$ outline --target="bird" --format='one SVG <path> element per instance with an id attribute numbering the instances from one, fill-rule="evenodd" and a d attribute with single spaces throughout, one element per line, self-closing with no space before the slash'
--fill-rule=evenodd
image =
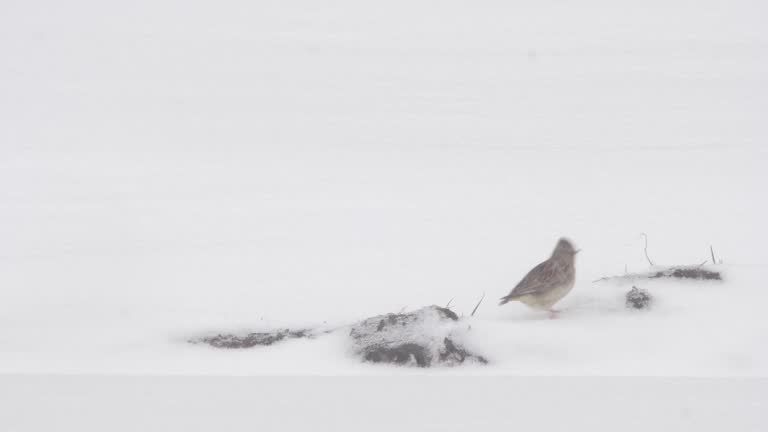
<path id="1" fill-rule="evenodd" d="M 517 285 L 513 288 L 509 294 L 501 298 L 499 305 L 503 305 L 511 301 L 517 300 L 534 309 L 549 311 L 550 318 L 556 318 L 558 311 L 552 308 L 555 304 L 570 292 L 575 283 L 575 255 L 580 251 L 575 249 L 571 241 L 565 238 L 560 238 L 550 257 L 530 270 Z"/>

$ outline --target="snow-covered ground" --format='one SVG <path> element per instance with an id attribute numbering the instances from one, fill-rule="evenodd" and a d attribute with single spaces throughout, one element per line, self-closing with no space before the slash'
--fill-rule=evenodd
<path id="1" fill-rule="evenodd" d="M 98 431 L 303 431 L 307 430 L 336 432 L 341 430 L 383 432 L 395 430 L 437 431 L 612 431 L 643 432 L 659 430 L 701 431 L 764 431 L 768 401 L 765 397 L 765 380 L 743 379 L 598 378 L 506 377 L 372 377 L 262 377 L 76 376 L 42 376 L 9 377 L 3 380 L 0 391 L 5 417 L 0 422 L 9 431 L 89 430 Z"/>
<path id="2" fill-rule="evenodd" d="M 375 374 L 768 377 L 768 272 L 764 255 L 768 150 L 768 35 L 765 4 L 758 1 L 643 1 L 631 6 L 603 0 L 580 2 L 525 1 L 249 2 L 137 1 L 123 3 L 3 1 L 0 5 L 0 374 L 301 375 Z M 344 324 L 378 314 L 452 301 L 454 311 L 468 315 L 483 292 L 488 296 L 470 321 L 472 347 L 490 359 L 490 365 L 427 371 L 359 364 L 349 353 L 344 333 L 245 351 L 220 351 L 184 343 L 185 338 L 213 331 Z M 576 288 L 562 302 L 561 319 L 551 320 L 518 304 L 495 305 L 531 267 L 546 258 L 560 235 L 569 236 L 579 248 Z M 648 269 L 641 232 L 648 234 L 648 255 L 657 264 L 698 264 L 709 258 L 711 244 L 727 279 L 721 283 L 642 283 L 659 301 L 650 312 L 626 311 L 622 299 L 629 286 L 591 282 L 599 277 Z"/>

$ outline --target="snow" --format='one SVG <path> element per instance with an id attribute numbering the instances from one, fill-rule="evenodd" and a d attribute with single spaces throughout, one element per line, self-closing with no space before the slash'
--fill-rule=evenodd
<path id="1" fill-rule="evenodd" d="M 43 376 L 9 376 L 0 387 L 0 399 L 8 409 L 4 421 L 7 430 L 30 431 L 55 429 L 130 431 L 141 430 L 226 431 L 281 430 L 311 430 L 325 431 L 352 430 L 384 431 L 399 430 L 454 431 L 469 430 L 508 430 L 522 427 L 531 431 L 606 430 L 640 431 L 657 430 L 724 430 L 763 431 L 766 405 L 764 381 L 731 379 L 607 378 L 454 377 L 449 379 L 435 376 L 275 377 L 81 376 Z M 18 390 L 11 396 L 7 384 Z"/>
<path id="2" fill-rule="evenodd" d="M 489 373 L 541 374 L 766 375 L 764 299 L 759 223 L 765 214 L 759 195 L 763 175 L 760 152 L 651 150 L 600 152 L 574 160 L 580 152 L 484 151 L 462 153 L 413 151 L 404 159 L 349 151 L 350 163 L 316 152 L 296 154 L 293 164 L 282 155 L 265 161 L 253 152 L 215 162 L 163 159 L 146 161 L 145 175 L 130 176 L 145 165 L 129 156 L 65 156 L 57 163 L 17 156 L 3 162 L 2 265 L 5 299 L 0 307 L 3 325 L 1 369 L 7 372 L 202 373 L 343 373 L 360 368 L 348 364 L 336 340 L 294 341 L 283 347 L 237 354 L 209 353 L 179 342 L 190 335 L 219 330 L 347 324 L 373 315 L 453 300 L 454 310 L 467 315 L 484 291 L 488 296 L 472 323 L 492 361 Z M 561 303 L 563 318 L 552 322 L 518 304 L 494 305 L 531 267 L 547 257 L 560 233 L 568 233 L 582 250 L 577 259 L 577 286 Z M 711 242 L 726 274 L 724 283 L 654 283 L 641 285 L 656 295 L 660 307 L 642 315 L 623 310 L 623 294 L 630 288 L 591 282 L 599 277 L 646 269 L 641 231 L 649 233 L 649 255 L 660 264 L 696 263 L 707 259 Z M 298 349 L 313 350 L 311 365 L 285 356 Z M 564 184 L 535 168 L 545 166 L 570 180 Z M 658 350 L 675 354 L 662 363 Z M 726 178 L 709 174 L 724 171 L 734 174 Z M 335 169 L 323 175 L 324 165 Z"/>
<path id="3" fill-rule="evenodd" d="M 7 1 L 0 5 L 0 319 L 0 379 L 17 389 L 29 384 L 20 379 L 72 374 L 97 387 L 120 375 L 257 376 L 292 375 L 493 376 L 654 376 L 691 390 L 681 377 L 722 378 L 736 395 L 740 385 L 765 387 L 768 365 L 764 244 L 768 209 L 763 198 L 767 175 L 768 47 L 765 3 L 745 0 L 646 1 L 633 5 L 597 0 L 568 4 L 548 1 L 410 2 L 221 2 L 139 1 L 115 4 L 76 0 L 64 3 Z M 447 303 L 453 297 L 452 308 L 472 326 L 465 343 L 488 358 L 490 365 L 423 370 L 361 364 L 349 355 L 349 339 L 341 333 L 243 351 L 221 351 L 185 343 L 189 337 L 214 332 L 344 325 L 376 315 Z M 547 257 L 559 236 L 571 237 L 579 249 L 576 287 L 559 305 L 564 312 L 554 321 L 519 304 L 495 305 L 531 267 Z M 656 298 L 651 311 L 628 311 L 623 304 L 629 286 L 593 281 L 604 276 L 648 270 L 642 233 L 648 234 L 648 254 L 657 265 L 698 264 L 709 258 L 712 244 L 724 282 L 654 281 L 640 284 Z M 52 392 L 66 388 L 66 378 L 51 378 Z M 474 318 L 466 317 L 484 292 L 487 296 Z M 744 422 L 755 421 L 756 405 L 747 405 Z"/>

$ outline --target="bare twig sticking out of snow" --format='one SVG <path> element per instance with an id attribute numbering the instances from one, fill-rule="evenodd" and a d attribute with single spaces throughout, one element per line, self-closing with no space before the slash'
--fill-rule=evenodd
<path id="1" fill-rule="evenodd" d="M 449 309 L 452 302 L 455 298 L 456 297 L 451 298 L 444 308 Z"/>
<path id="2" fill-rule="evenodd" d="M 710 249 L 712 262 L 713 264 L 717 264 L 714 253 L 712 245 L 710 245 Z"/>
<path id="3" fill-rule="evenodd" d="M 647 250 L 648 244 L 648 238 L 647 234 L 643 233 L 640 234 L 645 238 L 644 253 L 647 260 L 651 266 L 655 266 L 649 257 Z"/>
<path id="4" fill-rule="evenodd" d="M 473 311 L 472 311 L 470 316 L 474 316 L 475 313 L 479 307 L 483 300 L 485 296 L 485 291 L 482 296 L 475 307 L 474 307 Z"/>

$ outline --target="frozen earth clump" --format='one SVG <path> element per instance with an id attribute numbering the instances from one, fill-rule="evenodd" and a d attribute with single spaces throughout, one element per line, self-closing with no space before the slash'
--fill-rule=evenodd
<path id="1" fill-rule="evenodd" d="M 435 306 L 428 306 L 412 312 L 382 315 L 369 318 L 351 325 L 332 329 L 303 329 L 295 330 L 287 329 L 253 332 L 241 334 L 223 333 L 189 339 L 189 343 L 210 345 L 215 348 L 232 349 L 240 349 L 261 346 L 268 346 L 292 339 L 312 338 L 338 330 L 343 331 L 348 329 L 355 355 L 365 362 L 396 364 L 410 366 L 427 367 L 439 365 L 454 366 L 469 362 L 484 364 L 488 361 L 483 357 L 467 350 L 459 341 L 469 329 L 461 324 L 456 314 L 448 309 Z"/>
<path id="2" fill-rule="evenodd" d="M 653 298 L 649 292 L 645 290 L 637 288 L 636 286 L 633 286 L 631 290 L 627 292 L 626 296 L 625 307 L 632 309 L 646 309 L 650 307 L 653 300 Z"/>
<path id="3" fill-rule="evenodd" d="M 311 338 L 316 335 L 309 329 L 296 330 L 284 329 L 275 331 L 255 332 L 240 335 L 236 334 L 221 334 L 190 339 L 189 342 L 194 344 L 203 343 L 216 348 L 234 349 L 251 348 L 257 346 L 268 346 L 286 340 L 300 338 Z"/>
<path id="4" fill-rule="evenodd" d="M 459 326 L 459 320 L 456 314 L 449 309 L 436 306 L 429 306 L 411 312 L 376 316 L 364 320 L 352 326 L 350 332 L 355 354 L 360 356 L 363 361 L 377 363 L 390 363 L 410 366 L 427 367 L 438 365 L 453 366 L 469 362 L 485 364 L 487 360 L 483 357 L 469 351 L 457 341 L 466 330 Z"/>

